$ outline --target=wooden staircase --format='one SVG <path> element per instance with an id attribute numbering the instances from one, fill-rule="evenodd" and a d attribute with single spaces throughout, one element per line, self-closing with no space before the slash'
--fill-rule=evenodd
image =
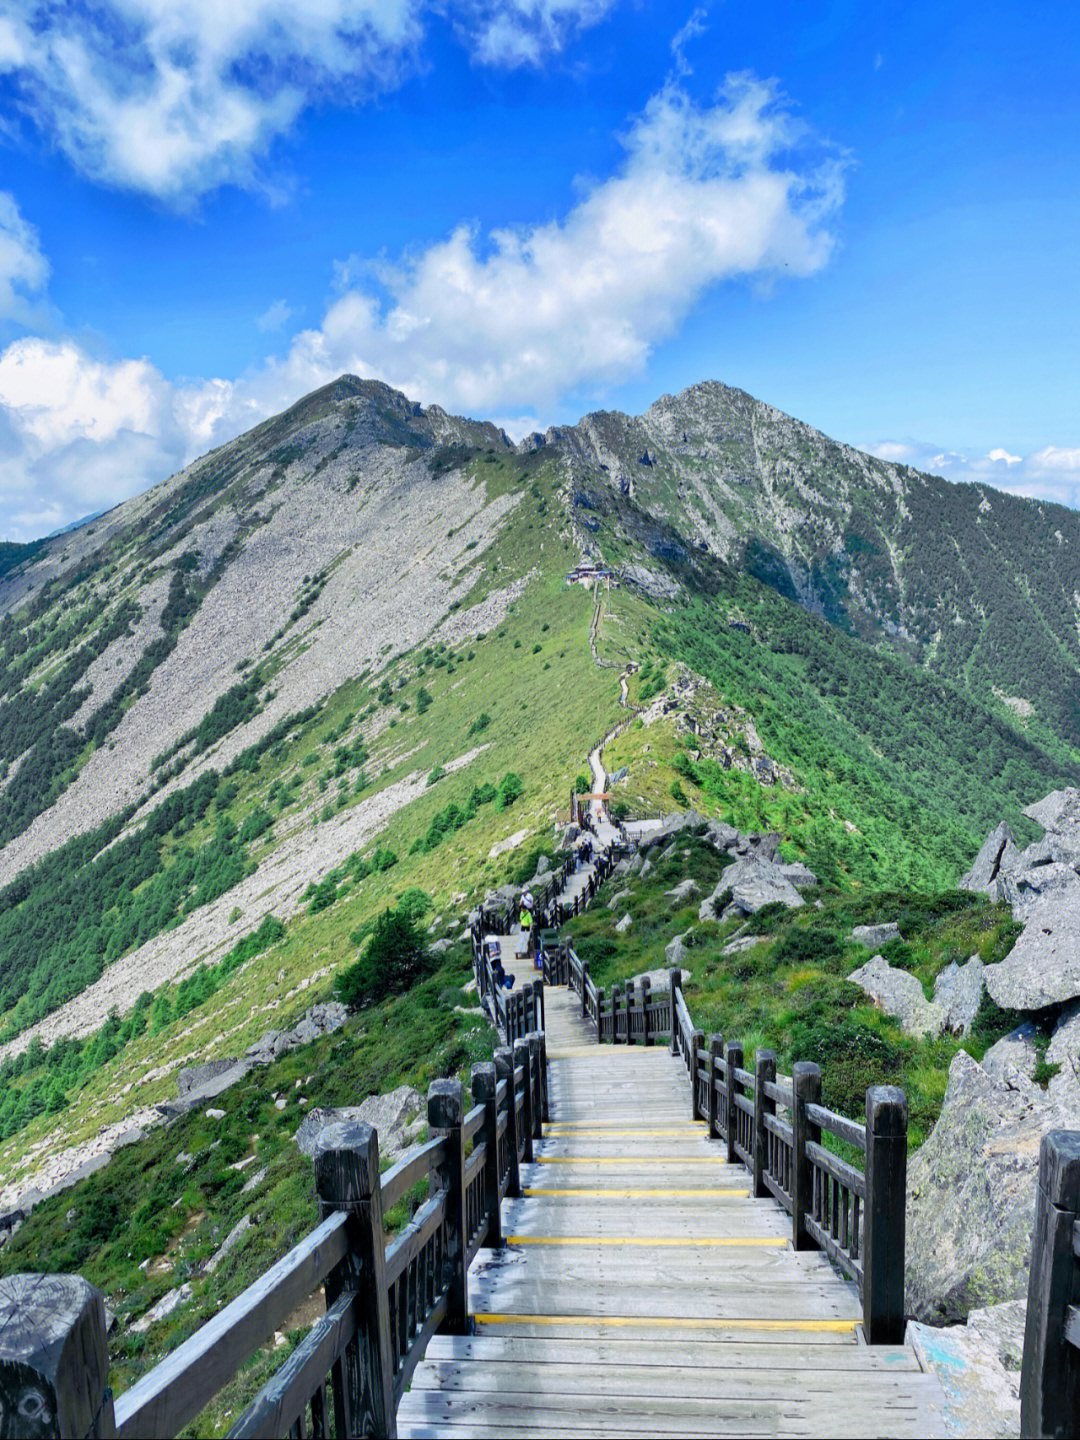
<path id="1" fill-rule="evenodd" d="M 399 1436 L 615 1435 L 940 1436 L 944 1398 L 937 1380 L 922 1371 L 911 1347 L 864 1344 L 858 1290 L 818 1251 L 793 1251 L 790 1221 L 773 1199 L 752 1199 L 748 1173 L 691 1116 L 682 1064 L 663 1047 L 599 1047 L 570 990 L 548 986 L 544 997 L 551 1119 L 521 1175 L 522 1197 L 502 1201 L 504 1248 L 479 1250 L 469 1273 L 469 1301 L 476 1333 L 434 1336 L 398 1409 Z"/>

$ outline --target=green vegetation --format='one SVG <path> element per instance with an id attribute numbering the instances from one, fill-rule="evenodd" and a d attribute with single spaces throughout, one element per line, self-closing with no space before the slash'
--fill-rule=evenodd
<path id="1" fill-rule="evenodd" d="M 18 1056 L 0 1061 L 0 1139 L 7 1139 L 42 1114 L 55 1113 L 68 1105 L 71 1091 L 81 1089 L 98 1070 L 121 1053 L 129 1041 L 142 1035 L 149 1025 L 151 1035 L 159 1033 L 174 1019 L 179 1019 L 212 997 L 228 977 L 250 960 L 284 938 L 285 928 L 275 917 L 267 916 L 256 930 L 240 941 L 222 960 L 212 965 L 202 965 L 176 986 L 165 986 L 155 997 L 145 991 L 123 1021 L 114 1010 L 97 1033 L 86 1040 L 60 1038 L 46 1052 L 37 1038 Z"/>
<path id="2" fill-rule="evenodd" d="M 903 939 L 883 951 L 891 963 L 915 972 L 931 998 L 934 977 L 951 961 L 962 963 L 975 952 L 988 964 L 1004 958 L 1019 931 L 1008 909 L 962 891 L 928 895 L 886 891 L 857 895 L 824 888 L 822 910 L 810 905 L 796 912 L 772 905 L 741 925 L 697 922 L 697 897 L 675 910 L 665 892 L 689 876 L 710 891 L 728 862 L 699 837 L 679 838 L 673 855 L 658 861 L 647 879 L 608 881 L 592 909 L 568 923 L 566 933 L 598 985 L 606 986 L 665 963 L 663 948 L 674 934 L 683 933 L 691 979 L 684 989 L 696 1025 L 743 1043 L 748 1061 L 758 1047 L 775 1049 L 785 1074 L 795 1060 L 813 1060 L 822 1067 L 824 1103 L 850 1116 L 861 1117 L 866 1087 L 877 1082 L 903 1085 L 909 1097 L 912 1144 L 920 1144 L 937 1114 L 944 1093 L 949 1062 L 961 1046 L 978 1059 L 989 1045 L 1027 1017 L 1002 1010 L 986 999 L 969 1036 L 916 1040 L 904 1035 L 896 1022 L 875 1008 L 846 975 L 867 959 L 867 952 L 848 938 L 854 925 L 898 921 Z M 724 958 L 722 946 L 735 935 L 761 935 L 760 944 Z M 633 893 L 612 913 L 603 902 L 608 890 L 630 884 Z M 614 925 L 629 912 L 632 926 L 620 935 Z"/>

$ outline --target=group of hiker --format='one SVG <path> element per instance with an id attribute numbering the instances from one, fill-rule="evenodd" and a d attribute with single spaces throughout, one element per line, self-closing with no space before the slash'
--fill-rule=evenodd
<path id="1" fill-rule="evenodd" d="M 594 835 L 594 821 L 587 812 L 583 815 L 581 834 L 574 840 L 571 854 L 573 862 L 571 869 L 576 870 L 579 866 L 588 865 L 599 852 Z M 490 935 L 484 942 L 493 982 L 496 987 L 514 988 L 515 976 L 507 973 L 503 964 L 500 937 Z M 526 888 L 520 897 L 518 909 L 518 926 L 526 941 L 526 948 L 531 949 L 532 932 L 538 925 L 539 917 L 535 898 L 530 889 Z"/>

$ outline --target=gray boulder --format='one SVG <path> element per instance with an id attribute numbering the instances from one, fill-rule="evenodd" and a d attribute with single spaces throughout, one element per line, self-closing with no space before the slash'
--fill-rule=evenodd
<path id="1" fill-rule="evenodd" d="M 211 1061 L 201 1065 L 183 1067 L 178 1070 L 176 1078 L 178 1095 L 182 1098 L 186 1096 L 193 1090 L 198 1090 L 225 1074 L 241 1062 L 235 1057 Z"/>
<path id="2" fill-rule="evenodd" d="M 448 937 L 438 940 L 429 946 L 429 953 L 433 955 L 443 955 L 453 947 L 454 941 Z"/>
<path id="3" fill-rule="evenodd" d="M 816 886 L 819 882 L 817 875 L 801 862 L 794 862 L 786 863 L 774 862 L 778 870 L 794 885 L 799 888 Z"/>
<path id="4" fill-rule="evenodd" d="M 888 922 L 883 924 L 855 926 L 849 938 L 871 950 L 875 950 L 892 941 L 902 939 L 897 922 Z"/>
<path id="5" fill-rule="evenodd" d="M 509 883 L 494 889 L 487 891 L 484 898 L 483 907 L 488 914 L 500 917 L 504 917 L 516 912 L 517 905 L 523 888 Z"/>
<path id="6" fill-rule="evenodd" d="M 947 1437 L 971 1437 L 975 1440 L 1010 1440 L 1020 1434 L 1020 1410 L 1017 1377 L 1009 1373 L 998 1358 L 994 1341 L 970 1325 L 957 1325 L 941 1328 L 914 1321 L 909 1324 L 908 1334 L 923 1371 L 937 1378 L 942 1386 L 944 1433 Z"/>
<path id="7" fill-rule="evenodd" d="M 723 946 L 721 954 L 727 956 L 743 952 L 760 944 L 768 942 L 772 937 L 768 936 L 753 935 L 755 936 L 745 936 L 733 939 Z"/>
<path id="8" fill-rule="evenodd" d="M 684 943 L 682 935 L 677 935 L 665 946 L 665 956 L 669 969 L 679 968 L 689 952 Z"/>
<path id="9" fill-rule="evenodd" d="M 1000 882 L 1001 896 L 1011 907 L 1016 918 L 1027 923 L 1035 918 L 1041 907 L 1044 912 L 1048 906 L 1066 904 L 1080 897 L 1080 878 L 1070 862 L 1038 858 L 1034 864 L 1028 864 L 1026 858 L 1027 852 L 1023 852 L 1015 868 L 1003 876 Z M 1050 847 L 1041 842 L 1037 842 L 1040 851 L 1048 852 Z"/>
<path id="10" fill-rule="evenodd" d="M 1031 1082 L 1039 1058 L 1035 1038 L 1038 1033 L 1031 1022 L 1024 1022 L 988 1048 L 981 1061 L 982 1067 L 995 1081 L 1020 1089 L 1025 1088 L 1022 1082 Z"/>
<path id="11" fill-rule="evenodd" d="M 702 918 L 715 918 L 716 901 L 726 895 L 731 898 L 725 913 L 753 914 L 769 903 L 780 903 L 790 908 L 801 908 L 805 903 L 789 879 L 782 873 L 781 868 L 755 856 L 749 856 L 729 866 L 724 872 L 710 900 L 713 914 Z"/>
<path id="12" fill-rule="evenodd" d="M 759 859 L 773 862 L 783 838 L 776 832 L 764 832 L 762 833 L 755 833 L 747 837 L 749 854 Z"/>
<path id="13" fill-rule="evenodd" d="M 1019 855 L 1008 823 L 1003 821 L 988 837 L 979 851 L 970 869 L 958 882 L 958 888 L 969 891 L 986 893 L 993 900 L 1001 899 L 1001 881 L 1004 875 L 1014 868 Z"/>
<path id="14" fill-rule="evenodd" d="M 171 1120 L 202 1106 L 228 1089 L 246 1076 L 256 1062 L 247 1056 L 241 1059 L 231 1059 L 207 1063 L 201 1066 L 185 1067 L 178 1071 L 177 1079 L 179 1094 L 177 1100 L 160 1103 L 156 1108 L 167 1120 Z"/>
<path id="15" fill-rule="evenodd" d="M 945 1027 L 951 1034 L 966 1035 L 970 1029 L 981 1004 L 984 989 L 983 966 L 979 956 L 975 953 L 963 966 L 951 961 L 935 978 L 934 989 L 934 1000 L 945 1011 Z"/>
<path id="16" fill-rule="evenodd" d="M 624 933 L 630 929 L 632 925 L 632 918 L 628 912 L 622 918 L 614 927 L 617 933 Z"/>
<path id="17" fill-rule="evenodd" d="M 1017 1372 L 1021 1371 L 1025 1331 L 1027 1303 L 1026 1297 L 972 1310 L 969 1314 L 967 1323 L 969 1330 L 978 1331 L 980 1335 L 990 1343 L 1000 1362 L 1007 1371 Z"/>
<path id="18" fill-rule="evenodd" d="M 1050 832 L 1067 832 L 1071 830 L 1080 830 L 1080 789 L 1072 787 L 1052 792 L 1041 800 L 1026 807 L 1022 813 Z"/>
<path id="19" fill-rule="evenodd" d="M 315 1107 L 309 1112 L 293 1137 L 301 1152 L 310 1158 L 314 1157 L 319 1133 L 328 1125 L 359 1120 L 370 1124 L 378 1131 L 381 1155 L 400 1149 L 411 1139 L 412 1132 L 422 1124 L 426 1113 L 424 1099 L 409 1086 L 404 1085 L 386 1094 L 369 1096 L 360 1106 L 332 1108 Z"/>
<path id="20" fill-rule="evenodd" d="M 719 851 L 724 853 L 728 852 L 740 842 L 743 838 L 737 829 L 719 820 L 713 819 L 708 822 L 705 833 L 705 838 Z"/>
<path id="21" fill-rule="evenodd" d="M 646 972 L 642 972 L 627 981 L 626 985 L 640 989 L 641 981 L 647 978 L 652 992 L 668 992 L 670 985 L 670 969 L 652 969 Z M 680 986 L 684 986 L 691 979 L 691 972 L 687 969 L 672 965 L 671 969 L 679 969 Z"/>
<path id="22" fill-rule="evenodd" d="M 1045 895 L 1027 910 L 1025 929 L 1003 962 L 985 967 L 985 982 L 991 997 L 1003 1008 L 1036 1010 L 1080 997 L 1080 882 L 1070 888 Z"/>
<path id="23" fill-rule="evenodd" d="M 631 897 L 632 892 L 628 887 L 620 890 L 609 900 L 607 908 L 613 910 L 626 899 Z"/>
<path id="24" fill-rule="evenodd" d="M 1054 1108 L 1036 1087 L 1017 1089 L 996 1079 L 962 1050 L 953 1058 L 941 1112 L 931 1134 L 909 1163 L 907 1217 L 907 1306 L 916 1318 L 935 1325 L 963 1318 L 972 1309 L 1022 1297 L 1026 1292 L 1039 1147 L 1043 1133 L 1054 1125 Z"/>
<path id="25" fill-rule="evenodd" d="M 939 1005 L 926 999 L 921 983 L 916 976 L 893 967 L 878 954 L 849 975 L 848 979 L 859 987 L 886 1013 L 896 1018 L 906 1034 L 919 1038 L 938 1035 L 944 1027 L 946 1018 L 944 1009 Z"/>
<path id="26" fill-rule="evenodd" d="M 686 903 L 691 897 L 700 893 L 700 888 L 696 881 L 691 878 L 687 878 L 665 893 L 672 898 L 676 904 Z"/>
<path id="27" fill-rule="evenodd" d="M 1049 1080 L 1048 1093 L 1061 1116 L 1061 1123 L 1065 1128 L 1080 1129 L 1080 1001 L 1074 1002 L 1063 1011 L 1054 1030 L 1046 1054 L 1047 1062 L 1060 1067 L 1058 1073 Z"/>
<path id="28" fill-rule="evenodd" d="M 129 1332 L 136 1334 L 144 1333 L 155 1323 L 166 1318 L 191 1299 L 193 1291 L 190 1283 L 186 1283 L 181 1286 L 166 1293 L 162 1298 L 146 1311 L 142 1317 L 128 1326 Z"/>
<path id="29" fill-rule="evenodd" d="M 249 1230 L 253 1228 L 253 1222 L 250 1215 L 245 1215 L 229 1233 L 225 1240 L 219 1248 L 204 1264 L 202 1268 L 204 1274 L 211 1274 L 220 1266 L 223 1261 L 241 1242 Z"/>
<path id="30" fill-rule="evenodd" d="M 347 1008 L 341 1003 L 334 1001 L 317 1004 L 309 1008 L 291 1033 L 294 1045 L 310 1043 L 324 1034 L 332 1033 L 344 1025 L 348 1017 Z"/>

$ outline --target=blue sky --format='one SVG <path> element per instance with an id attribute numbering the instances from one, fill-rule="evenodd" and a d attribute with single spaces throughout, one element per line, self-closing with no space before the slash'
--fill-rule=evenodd
<path id="1" fill-rule="evenodd" d="M 284 0 L 114 0 L 56 10 L 34 0 L 0 0 L 0 537 L 28 539 L 131 495 L 345 369 L 381 377 L 423 401 L 501 421 L 514 435 L 603 406 L 640 412 L 659 395 L 709 377 L 737 385 L 841 439 L 946 474 L 1080 505 L 1080 408 L 1076 396 L 1080 293 L 1080 116 L 1075 94 L 1080 17 L 1048 3 L 724 3 L 694 7 L 596 0 Z"/>

